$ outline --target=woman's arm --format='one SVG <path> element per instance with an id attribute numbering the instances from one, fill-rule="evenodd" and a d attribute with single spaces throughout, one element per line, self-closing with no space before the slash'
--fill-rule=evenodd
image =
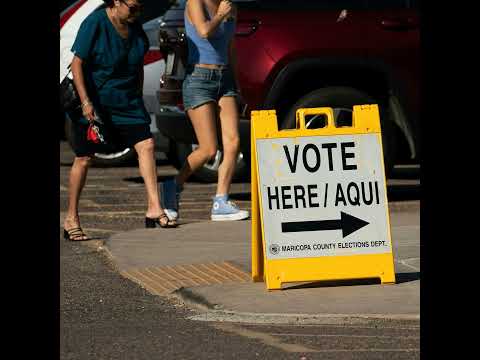
<path id="1" fill-rule="evenodd" d="M 144 68 L 143 64 L 142 64 L 139 71 L 139 93 L 142 94 L 143 94 L 144 78 Z"/>
<path id="2" fill-rule="evenodd" d="M 203 5 L 203 0 L 189 0 L 187 3 L 187 10 L 188 17 L 192 23 L 195 27 L 198 34 L 203 38 L 207 38 L 214 33 L 222 21 L 229 16 L 232 10 L 232 4 L 228 1 L 222 0 L 219 5 L 217 12 L 211 19 L 212 20 L 207 20 L 204 14 Z"/>
<path id="3" fill-rule="evenodd" d="M 76 88 L 81 102 L 82 112 L 85 117 L 88 121 L 92 121 L 96 118 L 93 106 L 88 97 L 85 85 L 83 71 L 83 60 L 75 55 L 71 63 L 71 67 L 73 78 L 74 84 Z"/>

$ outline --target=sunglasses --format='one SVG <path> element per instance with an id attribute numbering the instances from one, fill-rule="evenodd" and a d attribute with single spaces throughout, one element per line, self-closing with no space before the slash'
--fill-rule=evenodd
<path id="1" fill-rule="evenodd" d="M 122 3 L 126 5 L 129 10 L 129 11 L 131 14 L 135 14 L 140 12 L 143 11 L 143 5 L 130 5 L 125 1 L 127 0 L 120 0 Z"/>

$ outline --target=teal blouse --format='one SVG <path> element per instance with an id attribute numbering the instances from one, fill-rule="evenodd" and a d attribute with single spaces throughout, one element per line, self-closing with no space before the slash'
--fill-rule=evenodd
<path id="1" fill-rule="evenodd" d="M 122 38 L 111 22 L 107 15 L 105 6 L 92 13 L 82 22 L 71 50 L 78 57 L 84 60 L 84 75 L 88 96 L 101 117 L 108 117 L 114 124 L 137 124 L 150 123 L 150 117 L 144 106 L 141 84 L 140 73 L 143 66 L 143 58 L 149 48 L 148 39 L 139 21 L 129 25 L 129 34 L 128 39 Z M 87 123 L 86 119 L 82 117 L 80 122 Z M 105 81 L 103 85 L 99 90 L 99 86 Z M 124 60 L 118 62 L 119 58 Z M 113 70 L 115 65 L 115 70 L 111 76 Z"/>

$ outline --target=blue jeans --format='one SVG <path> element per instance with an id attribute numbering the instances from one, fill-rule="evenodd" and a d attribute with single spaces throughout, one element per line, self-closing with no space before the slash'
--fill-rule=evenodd
<path id="1" fill-rule="evenodd" d="M 187 70 L 187 74 L 184 80 L 182 88 L 183 100 L 185 111 L 192 109 L 212 101 L 216 103 L 223 97 L 228 96 L 238 96 L 233 74 L 231 68 L 217 69 L 210 69 L 190 66 Z"/>

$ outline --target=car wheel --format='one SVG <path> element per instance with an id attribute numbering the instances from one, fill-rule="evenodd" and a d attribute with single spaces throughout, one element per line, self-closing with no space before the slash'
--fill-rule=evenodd
<path id="1" fill-rule="evenodd" d="M 130 148 L 126 148 L 113 153 L 107 154 L 95 153 L 92 159 L 92 166 L 105 167 L 115 167 L 128 165 L 133 164 L 136 158 L 136 153 L 134 149 Z M 69 117 L 66 115 L 65 126 L 65 135 L 67 140 L 73 149 L 72 142 L 73 141 L 72 134 L 72 123 Z"/>
<path id="2" fill-rule="evenodd" d="M 218 169 L 223 158 L 223 154 L 221 150 L 217 150 L 216 157 L 205 164 L 192 175 L 196 179 L 207 183 L 217 182 L 218 178 Z M 177 161 L 172 161 L 172 163 L 178 170 L 185 163 L 190 153 L 199 146 L 195 144 L 191 144 L 177 143 L 173 145 L 175 150 Z M 249 174 L 249 166 L 244 154 L 240 152 L 237 159 L 234 175 L 232 181 L 245 181 Z"/>
<path id="3" fill-rule="evenodd" d="M 304 96 L 292 106 L 280 125 L 282 129 L 295 128 L 295 120 L 296 110 L 300 108 L 327 107 L 333 108 L 334 113 L 335 123 L 343 122 L 341 123 L 351 124 L 354 105 L 373 104 L 378 103 L 377 101 L 366 94 L 353 88 L 343 87 L 329 87 L 313 91 Z M 396 154 L 396 138 L 395 134 L 396 130 L 388 106 L 379 106 L 381 126 L 382 128 L 382 139 L 384 158 L 385 170 L 387 178 L 390 176 L 393 168 Z"/>

